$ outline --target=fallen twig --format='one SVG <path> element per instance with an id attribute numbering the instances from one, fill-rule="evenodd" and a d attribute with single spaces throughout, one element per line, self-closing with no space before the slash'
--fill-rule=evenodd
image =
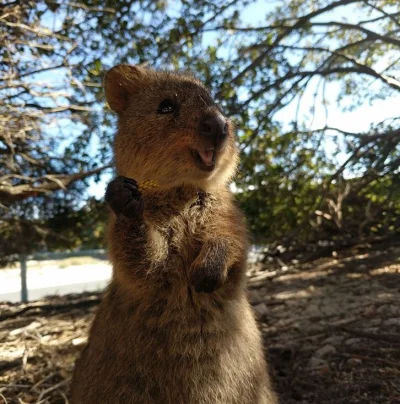
<path id="1" fill-rule="evenodd" d="M 341 330 L 349 334 L 355 335 L 356 336 L 363 337 L 379 341 L 385 341 L 387 342 L 400 344 L 400 334 L 388 334 L 390 333 L 382 334 L 378 334 L 372 333 L 357 329 L 353 329 L 345 327 L 341 327 Z"/>
<path id="2" fill-rule="evenodd" d="M 400 363 L 399 362 L 391 361 L 386 359 L 375 357 L 371 357 L 354 353 L 337 352 L 336 355 L 338 355 L 347 358 L 351 358 L 369 361 L 374 361 L 399 368 L 400 367 Z"/>
<path id="3" fill-rule="evenodd" d="M 97 295 L 91 295 L 90 297 L 86 298 L 77 299 L 66 303 L 44 304 L 29 304 L 19 310 L 13 312 L 7 313 L 0 315 L 0 322 L 18 317 L 22 315 L 29 316 L 40 314 L 47 311 L 57 311 L 57 314 L 65 310 L 68 310 L 72 308 L 79 308 L 84 307 L 93 306 L 97 305 L 100 301 L 101 297 Z"/>
<path id="4" fill-rule="evenodd" d="M 45 396 L 50 393 L 65 385 L 69 383 L 70 379 L 70 377 L 66 379 L 46 389 L 41 392 L 38 398 L 38 402 L 40 402 L 44 397 Z"/>

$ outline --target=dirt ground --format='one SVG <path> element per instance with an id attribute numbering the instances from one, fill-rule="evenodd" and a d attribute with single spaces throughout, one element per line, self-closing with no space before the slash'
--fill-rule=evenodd
<path id="1" fill-rule="evenodd" d="M 281 258 L 269 264 L 252 264 L 249 273 L 249 296 L 259 320 L 271 369 L 282 404 L 346 404 L 354 403 L 361 404 L 400 403 L 400 242 L 372 247 L 364 245 L 306 264 L 285 263 Z M 0 403 L 67 403 L 69 383 L 74 361 L 85 342 L 88 328 L 100 299 L 99 295 L 84 294 L 64 297 L 55 297 L 26 305 L 0 304 Z"/>

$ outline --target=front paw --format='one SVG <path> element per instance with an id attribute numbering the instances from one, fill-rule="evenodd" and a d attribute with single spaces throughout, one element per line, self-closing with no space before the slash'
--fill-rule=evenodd
<path id="1" fill-rule="evenodd" d="M 120 175 L 108 184 L 105 196 L 106 201 L 117 216 L 122 215 L 128 218 L 136 218 L 142 217 L 144 208 L 143 200 L 136 181 L 132 179 L 121 176 Z"/>
<path id="2" fill-rule="evenodd" d="M 211 293 L 220 287 L 225 281 L 227 277 L 227 271 L 226 250 L 221 243 L 207 243 L 203 246 L 199 255 L 192 264 L 190 270 L 190 282 L 197 293 L 203 292 L 204 293 Z"/>

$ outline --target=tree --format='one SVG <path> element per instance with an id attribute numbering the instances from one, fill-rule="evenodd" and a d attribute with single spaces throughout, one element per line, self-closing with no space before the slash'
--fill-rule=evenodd
<path id="1" fill-rule="evenodd" d="M 226 113 L 236 121 L 242 152 L 242 166 L 236 181 L 238 197 L 248 216 L 250 226 L 257 238 L 264 241 L 293 237 L 306 242 L 324 237 L 346 239 L 374 234 L 398 234 L 399 152 L 399 117 L 374 123 L 368 131 L 353 133 L 329 122 L 318 127 L 311 123 L 320 106 L 328 116 L 334 104 L 327 93 L 335 92 L 338 104 L 350 110 L 379 99 L 398 96 L 400 85 L 398 77 L 400 6 L 396 0 L 284 0 L 272 6 L 265 2 L 265 10 L 253 1 L 167 1 L 91 0 L 78 1 L 31 0 L 24 2 L 10 2 L 0 5 L 0 66 L 1 72 L 0 95 L 0 203 L 3 210 L 0 225 L 0 248 L 9 258 L 11 253 L 34 251 L 42 242 L 69 232 L 52 229 L 49 221 L 63 211 L 65 223 L 76 224 L 68 215 L 81 210 L 89 177 L 97 176 L 110 166 L 113 117 L 104 106 L 101 84 L 103 71 L 120 62 L 149 64 L 155 67 L 189 68 L 213 90 Z M 242 18 L 242 11 L 255 6 L 266 14 L 261 24 L 250 24 Z M 334 136 L 337 143 L 332 153 L 326 151 L 327 139 Z M 334 159 L 341 156 L 340 164 Z"/>
<path id="2" fill-rule="evenodd" d="M 373 235 L 399 234 L 399 145 L 400 139 L 399 116 L 380 122 L 374 122 L 367 131 L 353 133 L 328 123 L 329 111 L 334 103 L 327 93 L 335 91 L 338 105 L 344 109 L 353 109 L 378 100 L 399 96 L 400 85 L 398 65 L 399 53 L 400 4 L 394 1 L 373 1 L 340 0 L 336 1 L 283 1 L 267 13 L 264 24 L 246 25 L 239 21 L 212 26 L 206 30 L 218 33 L 218 42 L 231 50 L 228 56 L 211 47 L 194 55 L 193 60 L 185 60 L 184 64 L 189 65 L 197 60 L 206 60 L 205 75 L 214 87 L 226 109 L 236 118 L 243 155 L 241 171 L 237 180 L 238 196 L 246 211 L 253 232 L 262 240 L 270 241 L 287 237 L 301 241 L 316 241 L 321 238 L 353 239 Z M 322 113 L 327 115 L 325 124 L 315 128 L 313 122 L 317 104 L 323 105 Z M 331 136 L 336 136 L 336 148 L 330 157 L 326 151 L 326 141 Z M 293 111 L 285 123 L 278 117 L 286 107 Z M 310 108 L 309 115 L 301 114 L 304 103 Z M 312 92 L 314 100 L 310 102 L 303 100 Z M 336 154 L 345 160 L 339 164 L 334 158 Z"/>
<path id="3" fill-rule="evenodd" d="M 236 28 L 254 39 L 239 49 L 238 55 L 248 55 L 251 60 L 238 70 L 230 81 L 252 89 L 246 99 L 239 103 L 239 110 L 247 106 L 262 116 L 254 130 L 244 135 L 249 148 L 240 184 L 244 191 L 241 197 L 248 211 L 257 207 L 259 211 L 249 215 L 254 229 L 259 234 L 272 238 L 287 236 L 307 241 L 315 241 L 321 238 L 353 239 L 371 235 L 399 234 L 398 214 L 400 206 L 397 202 L 399 191 L 399 146 L 400 138 L 399 117 L 375 123 L 365 133 L 353 133 L 343 130 L 340 123 L 334 127 L 328 124 L 313 129 L 312 122 L 316 103 L 321 103 L 328 116 L 331 106 L 327 97 L 329 83 L 337 82 L 340 86 L 337 96 L 337 103 L 348 109 L 358 107 L 382 98 L 398 97 L 400 88 L 398 65 L 400 43 L 398 36 L 400 25 L 400 5 L 392 1 L 362 1 L 341 0 L 325 2 L 292 1 L 284 3 L 270 14 L 264 27 Z M 274 119 L 278 111 L 290 103 L 297 103 L 300 109 L 304 94 L 310 90 L 315 94 L 309 117 L 303 118 L 297 113 L 287 129 L 282 129 Z M 338 136 L 336 153 L 345 152 L 346 157 L 339 167 L 326 156 L 325 143 L 329 135 Z M 250 168 L 258 164 L 255 192 L 249 192 L 249 185 L 255 181 Z M 261 126 L 264 136 L 260 135 L 260 125 L 264 121 L 277 128 L 276 132 Z M 295 156 L 288 162 L 289 155 Z"/>

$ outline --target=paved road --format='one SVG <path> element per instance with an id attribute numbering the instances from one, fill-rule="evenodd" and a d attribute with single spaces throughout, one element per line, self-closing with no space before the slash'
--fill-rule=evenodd
<path id="1" fill-rule="evenodd" d="M 99 291 L 103 289 L 107 284 L 109 280 L 104 280 L 102 281 L 88 282 L 84 283 L 72 284 L 55 286 L 36 289 L 29 289 L 28 296 L 28 300 L 37 300 L 50 295 L 63 295 L 73 293 L 77 293 L 87 291 Z M 8 292 L 0 294 L 0 301 L 19 302 L 20 300 L 20 290 L 15 292 Z"/>
<path id="2" fill-rule="evenodd" d="M 57 294 L 61 295 L 71 293 L 77 293 L 85 291 L 95 291 L 103 289 L 107 284 L 111 276 L 111 266 L 107 263 L 101 262 L 97 264 L 68 266 L 68 268 L 62 268 L 56 265 L 57 264 L 32 267 L 28 264 L 27 278 L 28 288 L 28 300 L 36 300 L 45 296 Z M 0 271 L 0 301 L 20 302 L 20 268 L 13 268 Z"/>

